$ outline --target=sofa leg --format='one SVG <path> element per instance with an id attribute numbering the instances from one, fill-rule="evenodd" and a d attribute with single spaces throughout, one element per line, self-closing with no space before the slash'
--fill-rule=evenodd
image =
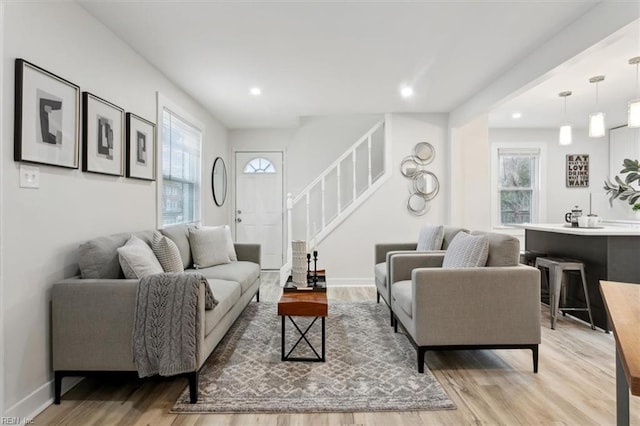
<path id="1" fill-rule="evenodd" d="M 60 404 L 61 396 L 61 387 L 63 375 L 61 371 L 55 371 L 54 376 L 54 402 L 55 406 Z"/>
<path id="2" fill-rule="evenodd" d="M 256 302 L 259 303 L 260 299 L 260 290 L 258 289 L 256 293 Z"/>
<path id="3" fill-rule="evenodd" d="M 398 320 L 394 318 L 392 318 L 392 325 L 394 329 L 394 333 L 397 333 L 398 331 Z"/>
<path id="4" fill-rule="evenodd" d="M 390 307 L 390 326 L 394 327 L 396 323 L 393 312 Z"/>
<path id="5" fill-rule="evenodd" d="M 426 349 L 422 347 L 418 347 L 417 350 L 417 354 L 418 372 L 420 373 L 424 373 L 424 369 L 425 357 Z"/>
<path id="6" fill-rule="evenodd" d="M 538 373 L 538 345 L 534 345 L 532 348 L 533 356 L 533 367 L 534 373 Z"/>
<path id="7" fill-rule="evenodd" d="M 375 293 L 377 294 L 377 302 L 379 305 L 380 301 L 380 294 L 379 292 Z"/>
<path id="8" fill-rule="evenodd" d="M 198 397 L 198 372 L 196 371 L 197 372 L 187 373 L 187 376 L 189 384 L 190 403 L 193 404 L 197 403 Z"/>

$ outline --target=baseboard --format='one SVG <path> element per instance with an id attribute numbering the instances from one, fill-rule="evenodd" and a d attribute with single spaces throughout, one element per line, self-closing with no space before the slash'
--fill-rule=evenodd
<path id="1" fill-rule="evenodd" d="M 11 418 L 24 420 L 19 424 L 25 424 L 24 419 L 33 419 L 53 403 L 54 399 L 54 381 L 52 380 L 45 383 L 30 394 L 6 410 L 2 418 Z M 63 380 L 62 393 L 63 395 L 84 379 L 81 377 L 70 377 Z"/>
<path id="2" fill-rule="evenodd" d="M 330 273 L 327 279 L 327 285 L 337 287 L 370 287 L 374 286 L 373 278 L 369 277 L 365 278 L 335 278 L 330 276 Z"/>

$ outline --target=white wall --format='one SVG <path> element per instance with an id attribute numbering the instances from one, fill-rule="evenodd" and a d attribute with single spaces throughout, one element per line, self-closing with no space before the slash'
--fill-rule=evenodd
<path id="1" fill-rule="evenodd" d="M 301 120 L 301 124 L 289 144 L 286 151 L 287 165 L 287 192 L 297 193 L 302 190 L 342 154 L 377 122 L 383 119 L 383 115 L 377 114 L 367 115 L 329 116 L 323 117 L 307 117 Z"/>
<path id="2" fill-rule="evenodd" d="M 401 159 L 412 154 L 414 145 L 422 141 L 429 141 L 436 148 L 436 159 L 428 168 L 440 179 L 441 189 L 445 182 L 447 114 L 388 114 L 390 120 L 386 122 L 391 138 L 386 142 L 392 144 L 392 177 L 336 230 L 327 237 L 317 248 L 320 253 L 319 268 L 326 268 L 333 283 L 373 284 L 374 244 L 382 242 L 415 241 L 420 227 L 423 223 L 444 223 L 445 197 L 442 191 L 431 203 L 430 211 L 420 218 L 409 214 L 406 208 L 410 181 L 399 173 Z M 382 119 L 383 115 L 349 115 L 326 117 L 308 117 L 301 121 L 301 127 L 292 131 L 288 129 L 233 130 L 228 133 L 233 151 L 268 150 L 286 150 L 286 193 L 300 191 L 378 121 Z"/>
<path id="3" fill-rule="evenodd" d="M 451 179 L 450 186 L 450 197 L 451 201 L 450 212 L 450 223 L 472 230 L 482 230 L 487 231 L 491 229 L 490 174 L 489 141 L 486 115 L 482 116 L 465 125 L 451 129 L 450 156 L 449 163 Z"/>
<path id="4" fill-rule="evenodd" d="M 3 201 L 0 220 L 2 224 L 2 292 L 3 338 L 3 416 L 30 416 L 48 404 L 52 396 L 49 323 L 50 289 L 53 281 L 76 274 L 76 250 L 79 244 L 92 237 L 113 233 L 155 228 L 156 222 L 156 183 L 93 174 L 48 166 L 40 166 L 40 189 L 19 189 L 18 164 L 13 161 L 14 60 L 19 56 L 79 85 L 82 90 L 89 91 L 147 119 L 156 122 L 156 94 L 157 90 L 180 105 L 204 125 L 203 207 L 205 224 L 228 222 L 228 204 L 221 208 L 215 207 L 208 187 L 213 159 L 217 154 L 229 159 L 226 130 L 197 104 L 79 6 L 70 2 L 4 3 L 5 18 L 2 27 L 4 42 L 1 83 L 3 87 L 2 168 Z"/>
<path id="5" fill-rule="evenodd" d="M 436 155 L 435 160 L 425 168 L 437 176 L 442 186 L 446 178 L 445 173 L 446 164 L 445 151 L 448 118 L 446 114 L 389 114 L 386 124 L 390 129 L 391 139 L 386 141 L 392 145 L 391 171 L 393 176 L 338 228 L 318 245 L 319 257 L 319 267 L 326 268 L 331 282 L 349 284 L 373 284 L 374 244 L 388 242 L 407 242 L 416 241 L 420 227 L 425 224 L 445 224 L 445 197 L 442 191 L 430 202 L 430 209 L 425 215 L 417 217 L 410 214 L 406 207 L 409 191 L 409 180 L 400 174 L 400 163 L 403 158 L 412 154 L 416 143 L 424 141 L 431 143 L 435 147 Z"/>
<path id="6" fill-rule="evenodd" d="M 548 223 L 559 223 L 564 222 L 564 215 L 577 205 L 582 209 L 584 214 L 589 214 L 589 194 L 594 193 L 592 208 L 594 213 L 606 217 L 609 208 L 604 195 L 603 184 L 608 172 L 609 145 L 608 138 L 591 139 L 587 137 L 585 129 L 574 129 L 573 136 L 573 143 L 568 146 L 559 146 L 558 141 L 558 129 L 489 129 L 489 138 L 491 143 L 543 143 L 547 146 L 546 187 L 542 187 L 542 196 L 546 198 L 546 212 L 542 212 Z M 566 188 L 566 158 L 567 154 L 589 154 L 589 188 Z"/>

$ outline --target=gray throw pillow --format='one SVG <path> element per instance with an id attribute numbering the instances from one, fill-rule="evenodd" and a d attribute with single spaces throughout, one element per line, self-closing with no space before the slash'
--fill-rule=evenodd
<path id="1" fill-rule="evenodd" d="M 163 273 L 163 269 L 150 247 L 145 242 L 133 234 L 125 245 L 117 249 L 120 265 L 126 278 L 131 279 L 138 279 L 148 275 Z"/>
<path id="2" fill-rule="evenodd" d="M 487 260 L 489 248 L 489 242 L 487 237 L 483 235 L 471 235 L 463 232 L 459 232 L 450 243 L 444 257 L 442 268 L 459 268 L 478 267 L 485 266 Z"/>
<path id="3" fill-rule="evenodd" d="M 420 251 L 441 250 L 444 236 L 444 227 L 441 225 L 426 225 L 421 228 L 418 239 L 416 251 Z"/>
<path id="4" fill-rule="evenodd" d="M 152 245 L 152 249 L 156 257 L 160 263 L 165 273 L 166 272 L 175 272 L 180 273 L 184 272 L 183 264 L 180 252 L 176 244 L 169 238 L 156 231 L 153 236 Z"/>
<path id="5" fill-rule="evenodd" d="M 223 226 L 215 227 L 189 228 L 189 238 L 194 266 L 197 269 L 224 264 L 231 263 L 229 256 L 227 242 L 227 232 Z"/>

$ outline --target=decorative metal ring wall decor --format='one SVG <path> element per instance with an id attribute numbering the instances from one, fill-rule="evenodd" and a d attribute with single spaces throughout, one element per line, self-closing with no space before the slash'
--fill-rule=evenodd
<path id="1" fill-rule="evenodd" d="M 414 156 L 417 162 L 422 165 L 428 165 L 434 160 L 435 156 L 435 149 L 430 143 L 426 142 L 421 142 L 416 144 L 414 148 Z"/>
<path id="2" fill-rule="evenodd" d="M 413 188 L 415 193 L 423 197 L 428 201 L 432 199 L 436 196 L 439 191 L 439 182 L 436 176 L 431 172 L 425 170 L 421 170 L 414 175 L 412 179 L 413 183 Z"/>
<path id="3" fill-rule="evenodd" d="M 415 175 L 419 168 L 419 166 L 416 161 L 414 156 L 408 156 L 403 159 L 401 163 L 400 168 L 401 172 L 404 177 L 411 178 Z"/>
<path id="4" fill-rule="evenodd" d="M 429 201 L 433 199 L 439 193 L 439 182 L 435 174 L 423 168 L 435 160 L 435 148 L 429 142 L 419 142 L 414 146 L 413 155 L 404 158 L 401 162 L 400 169 L 403 176 L 411 180 L 409 190 L 410 194 L 407 203 L 407 209 L 411 214 L 419 216 L 424 215 L 429 209 Z"/>
<path id="5" fill-rule="evenodd" d="M 425 214 L 428 208 L 429 204 L 425 198 L 418 194 L 413 193 L 409 197 L 407 203 L 407 208 L 410 213 L 417 216 L 420 216 Z"/>

